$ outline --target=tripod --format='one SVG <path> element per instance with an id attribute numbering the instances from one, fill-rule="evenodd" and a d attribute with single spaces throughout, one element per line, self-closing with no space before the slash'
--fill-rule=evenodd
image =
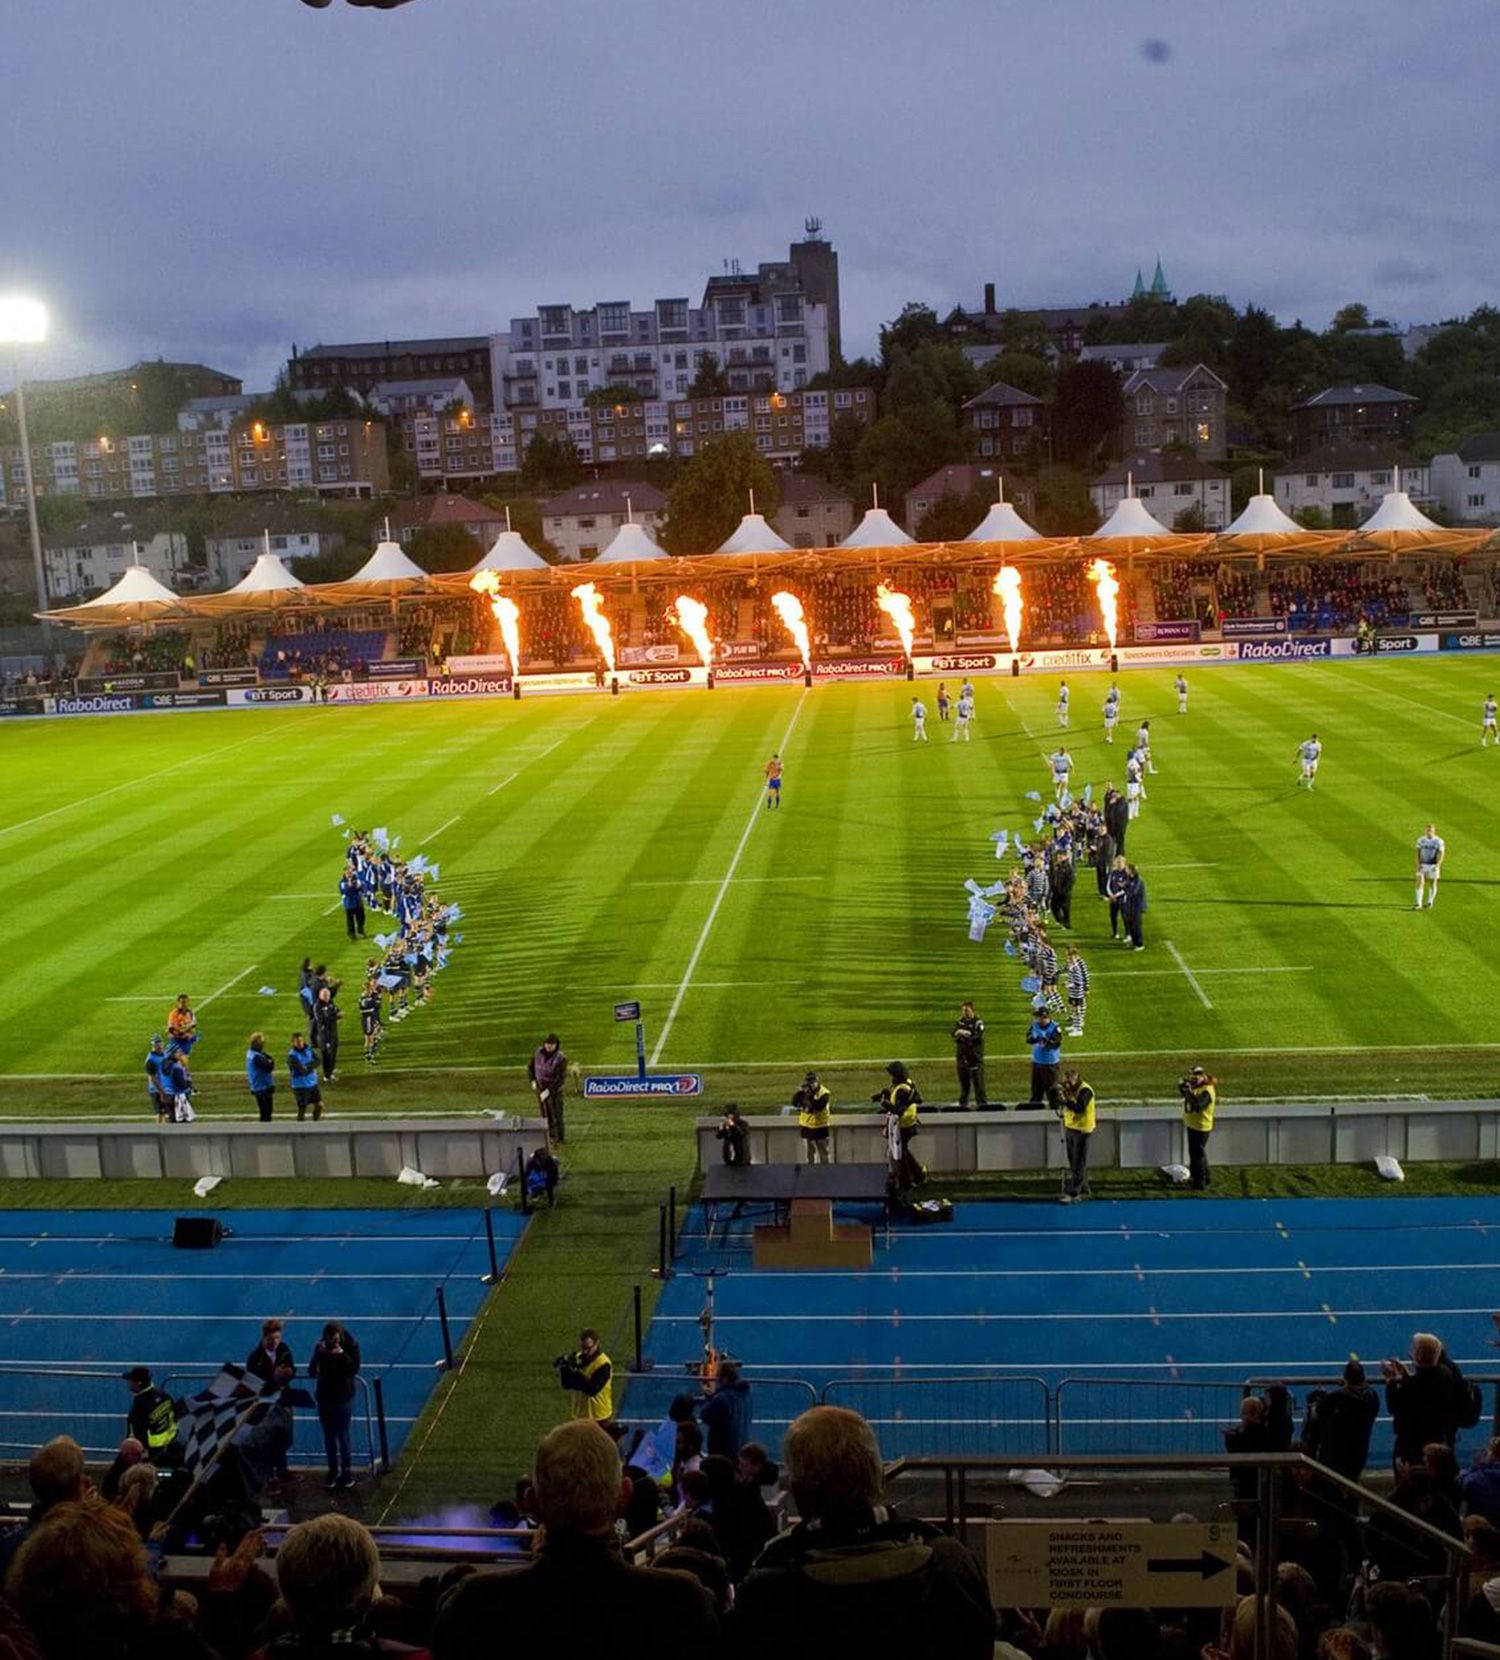
<path id="1" fill-rule="evenodd" d="M 685 1369 L 689 1374 L 697 1377 L 708 1387 L 716 1381 L 722 1362 L 735 1357 L 716 1346 L 714 1328 L 717 1279 L 731 1270 L 712 1266 L 704 1270 L 693 1270 L 694 1276 L 705 1279 L 705 1301 L 699 1316 L 699 1322 L 703 1343 L 701 1359 L 687 1362 Z"/>

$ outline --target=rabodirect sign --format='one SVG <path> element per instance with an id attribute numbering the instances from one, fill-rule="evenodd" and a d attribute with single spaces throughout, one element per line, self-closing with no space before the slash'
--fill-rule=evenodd
<path id="1" fill-rule="evenodd" d="M 507 695 L 512 689 L 511 677 L 507 674 L 477 673 L 429 679 L 427 685 L 429 695 L 436 697 L 453 697 L 495 695 Z"/>
<path id="2" fill-rule="evenodd" d="M 715 668 L 715 679 L 718 684 L 743 683 L 769 683 L 801 679 L 804 672 L 800 663 L 753 662 L 722 663 Z"/>
<path id="3" fill-rule="evenodd" d="M 906 667 L 905 658 L 870 658 L 866 659 L 833 659 L 814 663 L 814 678 L 859 680 L 866 679 L 892 678 L 904 675 Z"/>
<path id="4" fill-rule="evenodd" d="M 1242 662 L 1268 661 L 1302 661 L 1329 658 L 1334 655 L 1332 639 L 1325 637 L 1313 638 L 1286 638 L 1262 641 L 1248 640 L 1239 642 L 1239 657 Z"/>
<path id="5" fill-rule="evenodd" d="M 702 1094 L 702 1075 L 684 1074 L 649 1074 L 643 1078 L 634 1074 L 585 1076 L 582 1092 L 586 1098 L 617 1099 L 635 1097 L 678 1097 Z"/>
<path id="6" fill-rule="evenodd" d="M 1441 636 L 1440 645 L 1442 650 L 1500 650 L 1500 633 L 1476 632 L 1450 634 L 1446 633 Z"/>
<path id="7" fill-rule="evenodd" d="M 138 706 L 137 698 L 129 694 L 94 694 L 83 696 L 59 696 L 51 700 L 51 712 L 60 715 L 116 714 L 134 711 Z"/>

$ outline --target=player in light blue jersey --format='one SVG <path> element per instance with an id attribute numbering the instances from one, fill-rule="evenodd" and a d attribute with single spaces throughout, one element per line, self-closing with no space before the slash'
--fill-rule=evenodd
<path id="1" fill-rule="evenodd" d="M 1297 753 L 1300 763 L 1300 773 L 1298 779 L 1298 786 L 1306 785 L 1309 790 L 1313 789 L 1322 751 L 1322 747 L 1318 734 L 1314 733 L 1299 746 Z"/>
<path id="2" fill-rule="evenodd" d="M 1058 749 L 1048 759 L 1056 799 L 1060 802 L 1068 791 L 1070 776 L 1074 765 L 1072 757 L 1064 745 L 1060 744 Z"/>
<path id="3" fill-rule="evenodd" d="M 1057 700 L 1057 720 L 1059 728 L 1066 729 L 1070 723 L 1070 691 L 1066 680 L 1062 680 L 1059 685 Z"/>
<path id="4" fill-rule="evenodd" d="M 1114 744 L 1114 731 L 1119 719 L 1119 706 L 1120 696 L 1117 686 L 1111 685 L 1103 705 L 1103 714 L 1106 743 Z"/>
<path id="5" fill-rule="evenodd" d="M 1500 727 L 1497 727 L 1497 712 L 1500 708 L 1493 693 L 1487 696 L 1483 706 L 1483 716 L 1480 746 L 1484 747 L 1491 741 L 1500 747 Z"/>
<path id="6" fill-rule="evenodd" d="M 1432 908 L 1435 901 L 1440 873 L 1446 850 L 1444 840 L 1437 834 L 1435 824 L 1429 824 L 1416 843 L 1416 870 L 1415 909 Z"/>
<path id="7" fill-rule="evenodd" d="M 952 738 L 953 743 L 961 739 L 965 742 L 971 741 L 971 726 L 973 711 L 973 696 L 961 694 L 956 705 L 956 716 Z"/>
<path id="8" fill-rule="evenodd" d="M 911 716 L 913 723 L 913 741 L 927 742 L 926 722 L 927 714 L 926 707 L 918 697 L 913 697 L 911 705 Z"/>
<path id="9" fill-rule="evenodd" d="M 1178 700 L 1178 714 L 1186 714 L 1188 705 L 1188 684 L 1183 674 L 1179 671 L 1175 679 L 1174 685 Z"/>

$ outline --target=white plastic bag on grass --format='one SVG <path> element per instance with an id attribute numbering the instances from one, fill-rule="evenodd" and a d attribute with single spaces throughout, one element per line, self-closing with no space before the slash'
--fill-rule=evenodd
<path id="1" fill-rule="evenodd" d="M 1182 1164 L 1167 1164 L 1160 1167 L 1160 1171 L 1173 1185 L 1185 1185 L 1190 1179 L 1190 1170 Z"/>
<path id="2" fill-rule="evenodd" d="M 396 1178 L 399 1183 L 423 1189 L 436 1188 L 439 1184 L 437 1180 L 426 1176 L 421 1172 L 411 1167 L 403 1167 Z"/>
<path id="3" fill-rule="evenodd" d="M 1400 1182 L 1404 1180 L 1404 1171 L 1400 1163 L 1393 1155 L 1380 1155 L 1375 1158 L 1374 1162 L 1377 1173 L 1384 1180 Z"/>

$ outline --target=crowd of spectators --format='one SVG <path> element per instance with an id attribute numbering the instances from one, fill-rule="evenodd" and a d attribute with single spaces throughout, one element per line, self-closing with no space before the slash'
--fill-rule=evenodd
<path id="1" fill-rule="evenodd" d="M 1348 564 L 1317 568 L 1306 566 L 1276 573 L 1270 578 L 1268 589 L 1272 615 L 1286 617 L 1289 629 L 1350 629 L 1362 619 L 1376 627 L 1410 612 L 1410 599 L 1406 581 L 1387 567 L 1365 568 Z"/>
<path id="2" fill-rule="evenodd" d="M 1451 610 L 1468 609 L 1470 604 L 1463 580 L 1464 570 L 1462 565 L 1454 562 L 1430 561 L 1424 565 L 1420 574 L 1421 587 L 1425 602 L 1432 609 Z"/>
<path id="3" fill-rule="evenodd" d="M 222 623 L 216 626 L 212 640 L 200 644 L 199 656 L 202 667 L 223 670 L 255 666 L 257 659 L 252 647 L 253 631 L 249 623 Z"/>
<path id="4" fill-rule="evenodd" d="M 680 1397 L 669 1414 L 670 1468 L 661 1466 L 662 1429 L 646 1437 L 580 1417 L 543 1437 L 531 1469 L 494 1518 L 523 1537 L 522 1560 L 495 1568 L 443 1567 L 397 1596 L 381 1591 L 379 1549 L 369 1531 L 341 1511 L 296 1524 L 268 1560 L 256 1512 L 199 1519 L 214 1557 L 191 1596 L 173 1588 L 164 1550 L 181 1548 L 154 1497 L 158 1476 L 138 1443 L 94 1490 L 77 1443 L 58 1437 L 31 1458 L 32 1512 L 0 1539 L 0 1650 L 11 1660 L 267 1660 L 415 1654 L 424 1660 L 491 1660 L 497 1649 L 546 1654 L 571 1619 L 606 1637 L 610 1654 L 656 1660 L 716 1653 L 732 1660 L 940 1656 L 950 1660 L 1251 1660 L 1257 1607 L 1270 1619 L 1274 1660 L 1437 1660 L 1443 1632 L 1448 1552 L 1378 1508 L 1361 1518 L 1358 1498 L 1306 1466 L 1281 1472 L 1273 1612 L 1253 1564 L 1257 1500 L 1254 1472 L 1234 1474 L 1233 1497 L 1211 1516 L 1240 1524 L 1233 1599 L 1224 1609 L 995 1608 L 979 1557 L 956 1539 L 891 1505 L 875 1431 L 859 1414 L 830 1405 L 811 1408 L 786 1429 L 780 1471 L 749 1436 L 749 1387 L 728 1364 L 708 1398 Z M 1500 1633 L 1500 1439 L 1461 1471 L 1453 1446 L 1482 1404 L 1434 1335 L 1417 1333 L 1408 1359 L 1381 1367 L 1397 1452 L 1392 1503 L 1473 1551 L 1458 1597 L 1454 1634 L 1493 1642 Z M 1359 1480 L 1381 1401 L 1356 1360 L 1334 1387 L 1311 1392 L 1300 1432 L 1285 1388 L 1248 1395 L 1223 1440 L 1229 1453 L 1304 1451 L 1332 1473 Z M 641 1450 L 648 1440 L 658 1449 L 652 1469 Z"/>
<path id="5" fill-rule="evenodd" d="M 363 675 L 370 664 L 383 658 L 387 637 L 385 629 L 352 629 L 347 619 L 324 619 L 322 628 L 280 633 L 267 638 L 258 663 L 264 676 L 296 682 L 333 680 Z"/>
<path id="6" fill-rule="evenodd" d="M 1180 561 L 1151 566 L 1152 590 L 1156 617 L 1160 620 L 1176 620 L 1193 618 L 1196 614 L 1193 587 L 1193 567 Z"/>
<path id="7" fill-rule="evenodd" d="M 1260 578 L 1256 572 L 1246 569 L 1227 566 L 1220 566 L 1214 582 L 1215 601 L 1220 616 L 1248 617 L 1260 614 Z"/>
<path id="8" fill-rule="evenodd" d="M 196 665 L 188 633 L 180 630 L 156 630 L 148 634 L 124 634 L 108 637 L 103 643 L 103 665 L 100 672 L 106 674 L 133 672 L 179 672 L 191 675 Z"/>

